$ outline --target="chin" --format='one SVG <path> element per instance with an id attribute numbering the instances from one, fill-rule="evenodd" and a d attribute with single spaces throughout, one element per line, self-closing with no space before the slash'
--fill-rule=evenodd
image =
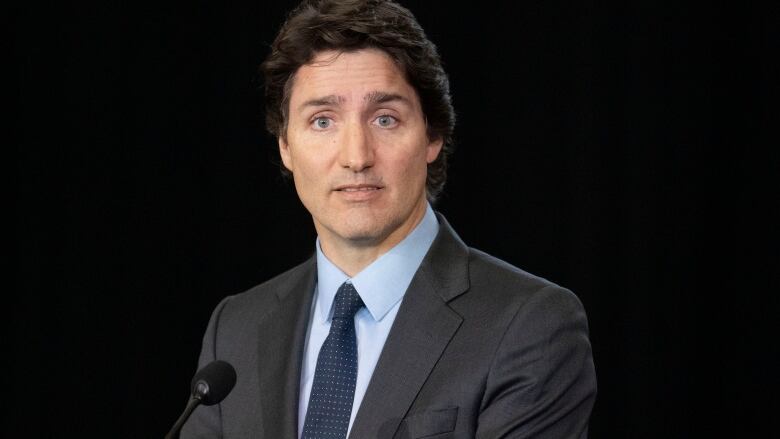
<path id="1" fill-rule="evenodd" d="M 393 229 L 390 224 L 363 217 L 361 218 L 353 218 L 346 220 L 342 223 L 341 232 L 339 234 L 347 240 L 362 246 L 368 246 L 375 245 L 383 241 L 389 235 L 388 231 Z"/>
<path id="2" fill-rule="evenodd" d="M 385 235 L 381 231 L 374 228 L 365 227 L 367 228 L 352 228 L 341 233 L 344 238 L 349 241 L 362 246 L 370 246 L 381 242 Z"/>

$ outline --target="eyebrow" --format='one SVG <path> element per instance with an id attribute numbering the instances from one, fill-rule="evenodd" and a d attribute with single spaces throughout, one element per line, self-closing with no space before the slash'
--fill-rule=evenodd
<path id="1" fill-rule="evenodd" d="M 336 106 L 340 105 L 344 100 L 344 98 L 336 95 L 330 95 L 326 96 L 307 100 L 298 107 L 301 109 L 312 106 L 316 107 L 319 106 L 335 105 Z"/>
<path id="2" fill-rule="evenodd" d="M 409 99 L 399 94 L 379 91 L 371 91 L 362 99 L 370 103 L 379 104 L 396 101 L 402 102 L 406 104 L 410 104 Z M 298 107 L 302 110 L 307 107 L 332 106 L 339 106 L 345 101 L 345 97 L 334 95 L 320 97 L 311 99 L 304 102 Z"/>
<path id="3" fill-rule="evenodd" d="M 364 100 L 371 103 L 380 104 L 395 101 L 400 101 L 404 103 L 409 104 L 409 99 L 399 94 L 382 92 L 383 91 L 373 91 L 364 97 Z"/>

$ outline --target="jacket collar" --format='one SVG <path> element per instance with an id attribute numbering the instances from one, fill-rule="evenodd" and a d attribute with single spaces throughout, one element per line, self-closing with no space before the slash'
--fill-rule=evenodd
<path id="1" fill-rule="evenodd" d="M 469 289 L 468 262 L 468 249 L 443 217 L 437 214 L 440 224 L 440 230 L 430 250 L 427 254 L 406 293 L 391 331 L 386 342 L 351 430 L 350 438 L 375 437 L 380 430 L 383 436 L 392 437 L 446 347 L 462 323 L 462 318 L 446 304 Z"/>
<path id="2" fill-rule="evenodd" d="M 440 227 L 436 237 L 407 290 L 351 430 L 350 438 L 374 437 L 378 431 L 395 432 L 445 348 L 460 326 L 462 318 L 446 304 L 469 289 L 468 262 L 468 249 L 442 215 L 436 214 Z M 258 377 L 261 419 L 259 420 L 264 437 L 285 438 L 297 438 L 297 420 L 301 366 L 316 279 L 316 255 L 298 268 L 300 274 L 285 288 L 275 291 L 278 301 L 275 308 L 259 323 L 259 364 Z"/>

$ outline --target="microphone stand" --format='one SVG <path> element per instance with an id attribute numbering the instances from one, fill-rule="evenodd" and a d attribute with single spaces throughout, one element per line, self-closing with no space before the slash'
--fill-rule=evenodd
<path id="1" fill-rule="evenodd" d="M 184 411 L 164 439 L 178 439 L 180 434 L 181 429 L 196 407 L 202 403 L 207 406 L 217 404 L 222 401 L 232 389 L 236 382 L 236 374 L 234 368 L 226 362 L 217 360 L 206 366 L 197 373 L 193 379 L 191 396 Z"/>
<path id="2" fill-rule="evenodd" d="M 180 431 L 184 424 L 191 414 L 196 407 L 202 402 L 199 394 L 195 394 L 190 398 L 184 411 L 181 415 L 168 433 L 165 437 L 165 439 L 178 439 Z"/>

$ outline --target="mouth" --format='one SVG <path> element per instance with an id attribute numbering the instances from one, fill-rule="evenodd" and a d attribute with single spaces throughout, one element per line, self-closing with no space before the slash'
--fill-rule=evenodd
<path id="1" fill-rule="evenodd" d="M 371 202 L 377 199 L 383 192 L 384 186 L 376 184 L 348 184 L 335 187 L 334 192 L 342 200 L 349 203 L 362 203 Z"/>
<path id="2" fill-rule="evenodd" d="M 367 184 L 360 184 L 358 185 L 344 185 L 336 187 L 335 191 L 351 193 L 349 192 L 366 192 L 375 191 L 379 190 L 383 188 L 382 186 Z"/>

